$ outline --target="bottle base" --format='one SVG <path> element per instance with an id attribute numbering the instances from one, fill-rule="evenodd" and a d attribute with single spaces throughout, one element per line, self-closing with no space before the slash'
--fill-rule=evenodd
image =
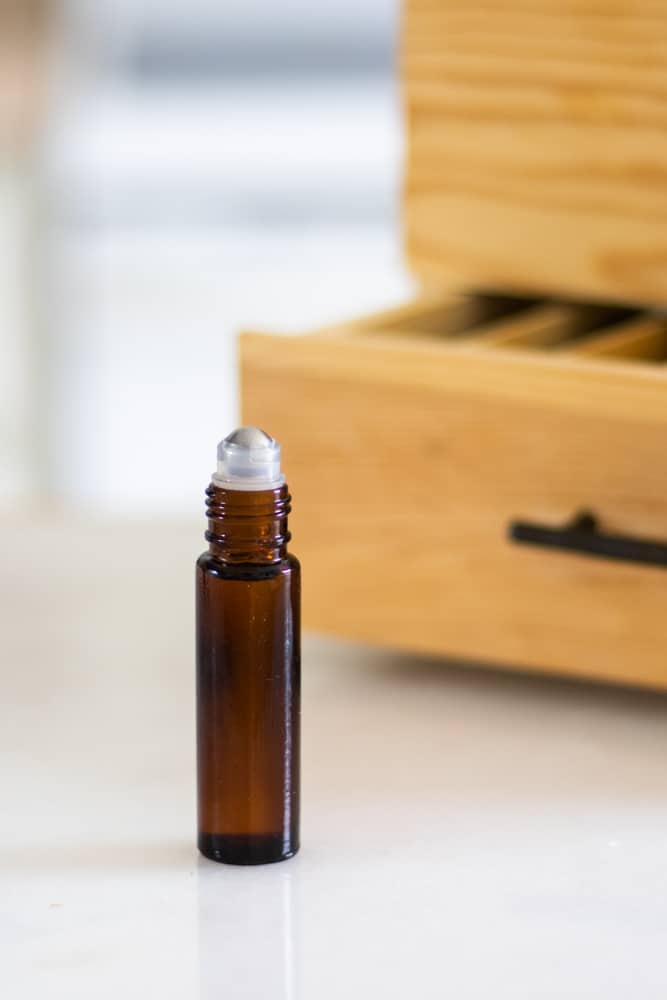
<path id="1" fill-rule="evenodd" d="M 205 858 L 221 863 L 243 866 L 268 864 L 287 860 L 297 853 L 299 845 L 292 842 L 286 844 L 282 835 L 262 835 L 218 834 L 200 833 L 198 839 L 198 849 Z"/>

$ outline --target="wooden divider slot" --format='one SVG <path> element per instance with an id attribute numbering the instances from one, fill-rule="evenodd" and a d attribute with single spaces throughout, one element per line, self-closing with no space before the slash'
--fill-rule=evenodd
<path id="1" fill-rule="evenodd" d="M 667 318 L 649 315 L 645 315 L 609 328 L 594 332 L 570 346 L 566 347 L 567 352 L 580 357 L 622 359 L 641 361 L 661 362 L 667 360 Z"/>
<path id="2" fill-rule="evenodd" d="M 321 328 L 314 332 L 327 336 L 370 335 L 389 336 L 442 337 L 446 338 L 466 334 L 482 325 L 500 318 L 517 314 L 533 305 L 534 299 L 461 291 L 441 291 L 435 294 L 423 295 L 411 302 L 361 318 Z"/>
<path id="3" fill-rule="evenodd" d="M 658 362 L 667 359 L 667 318 L 647 314 L 630 308 L 559 300 L 542 300 L 478 292 L 441 290 L 394 308 L 314 332 L 325 337 L 350 336 L 442 339 L 458 349 L 479 348 L 550 351 L 579 357 L 622 358 Z"/>
<path id="4" fill-rule="evenodd" d="M 476 345 L 497 348 L 512 348 L 553 349 L 572 342 L 589 334 L 591 330 L 623 321 L 633 313 L 629 310 L 603 306 L 557 302 L 537 305 L 514 316 L 496 321 L 478 332 L 474 339 Z"/>

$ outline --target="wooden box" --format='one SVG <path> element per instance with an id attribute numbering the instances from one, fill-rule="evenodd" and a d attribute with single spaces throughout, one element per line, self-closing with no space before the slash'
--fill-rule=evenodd
<path id="1" fill-rule="evenodd" d="M 408 147 L 405 213 L 408 257 L 429 293 L 398 309 L 299 337 L 245 333 L 241 339 L 242 420 L 266 427 L 282 442 L 295 504 L 292 527 L 304 568 L 304 622 L 308 628 L 405 649 L 516 667 L 667 688 L 667 322 L 653 306 L 667 302 L 667 256 L 665 135 L 657 126 L 665 111 L 657 96 L 665 81 L 661 28 L 667 27 L 667 5 L 644 2 L 597 5 L 549 0 L 526 4 L 407 0 L 404 48 Z M 455 278 L 464 292 L 447 290 Z"/>

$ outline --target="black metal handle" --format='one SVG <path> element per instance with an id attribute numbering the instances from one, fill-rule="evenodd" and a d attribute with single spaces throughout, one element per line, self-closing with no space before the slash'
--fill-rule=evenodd
<path id="1" fill-rule="evenodd" d="M 598 519 L 594 513 L 585 510 L 579 512 L 564 526 L 556 528 L 523 520 L 512 521 L 509 526 L 509 536 L 511 540 L 520 543 L 567 550 L 592 556 L 658 566 L 667 567 L 667 543 L 648 539 L 600 532 Z"/>

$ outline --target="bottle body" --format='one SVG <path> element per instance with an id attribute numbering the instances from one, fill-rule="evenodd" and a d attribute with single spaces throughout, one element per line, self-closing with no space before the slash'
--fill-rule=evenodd
<path id="1" fill-rule="evenodd" d="M 300 568 L 297 559 L 286 552 L 284 542 L 289 496 L 283 487 L 283 507 L 273 509 L 284 516 L 284 532 L 277 530 L 282 522 L 265 517 L 270 505 L 258 494 L 223 495 L 225 491 L 209 490 L 209 519 L 214 516 L 211 548 L 197 562 L 197 718 L 199 850 L 208 858 L 233 864 L 259 864 L 288 859 L 299 849 L 300 662 Z M 247 544 L 250 536 L 263 542 L 256 550 Z M 271 548 L 266 542 L 277 537 L 281 544 Z M 258 517 L 257 510 L 264 510 L 263 520 Z"/>

